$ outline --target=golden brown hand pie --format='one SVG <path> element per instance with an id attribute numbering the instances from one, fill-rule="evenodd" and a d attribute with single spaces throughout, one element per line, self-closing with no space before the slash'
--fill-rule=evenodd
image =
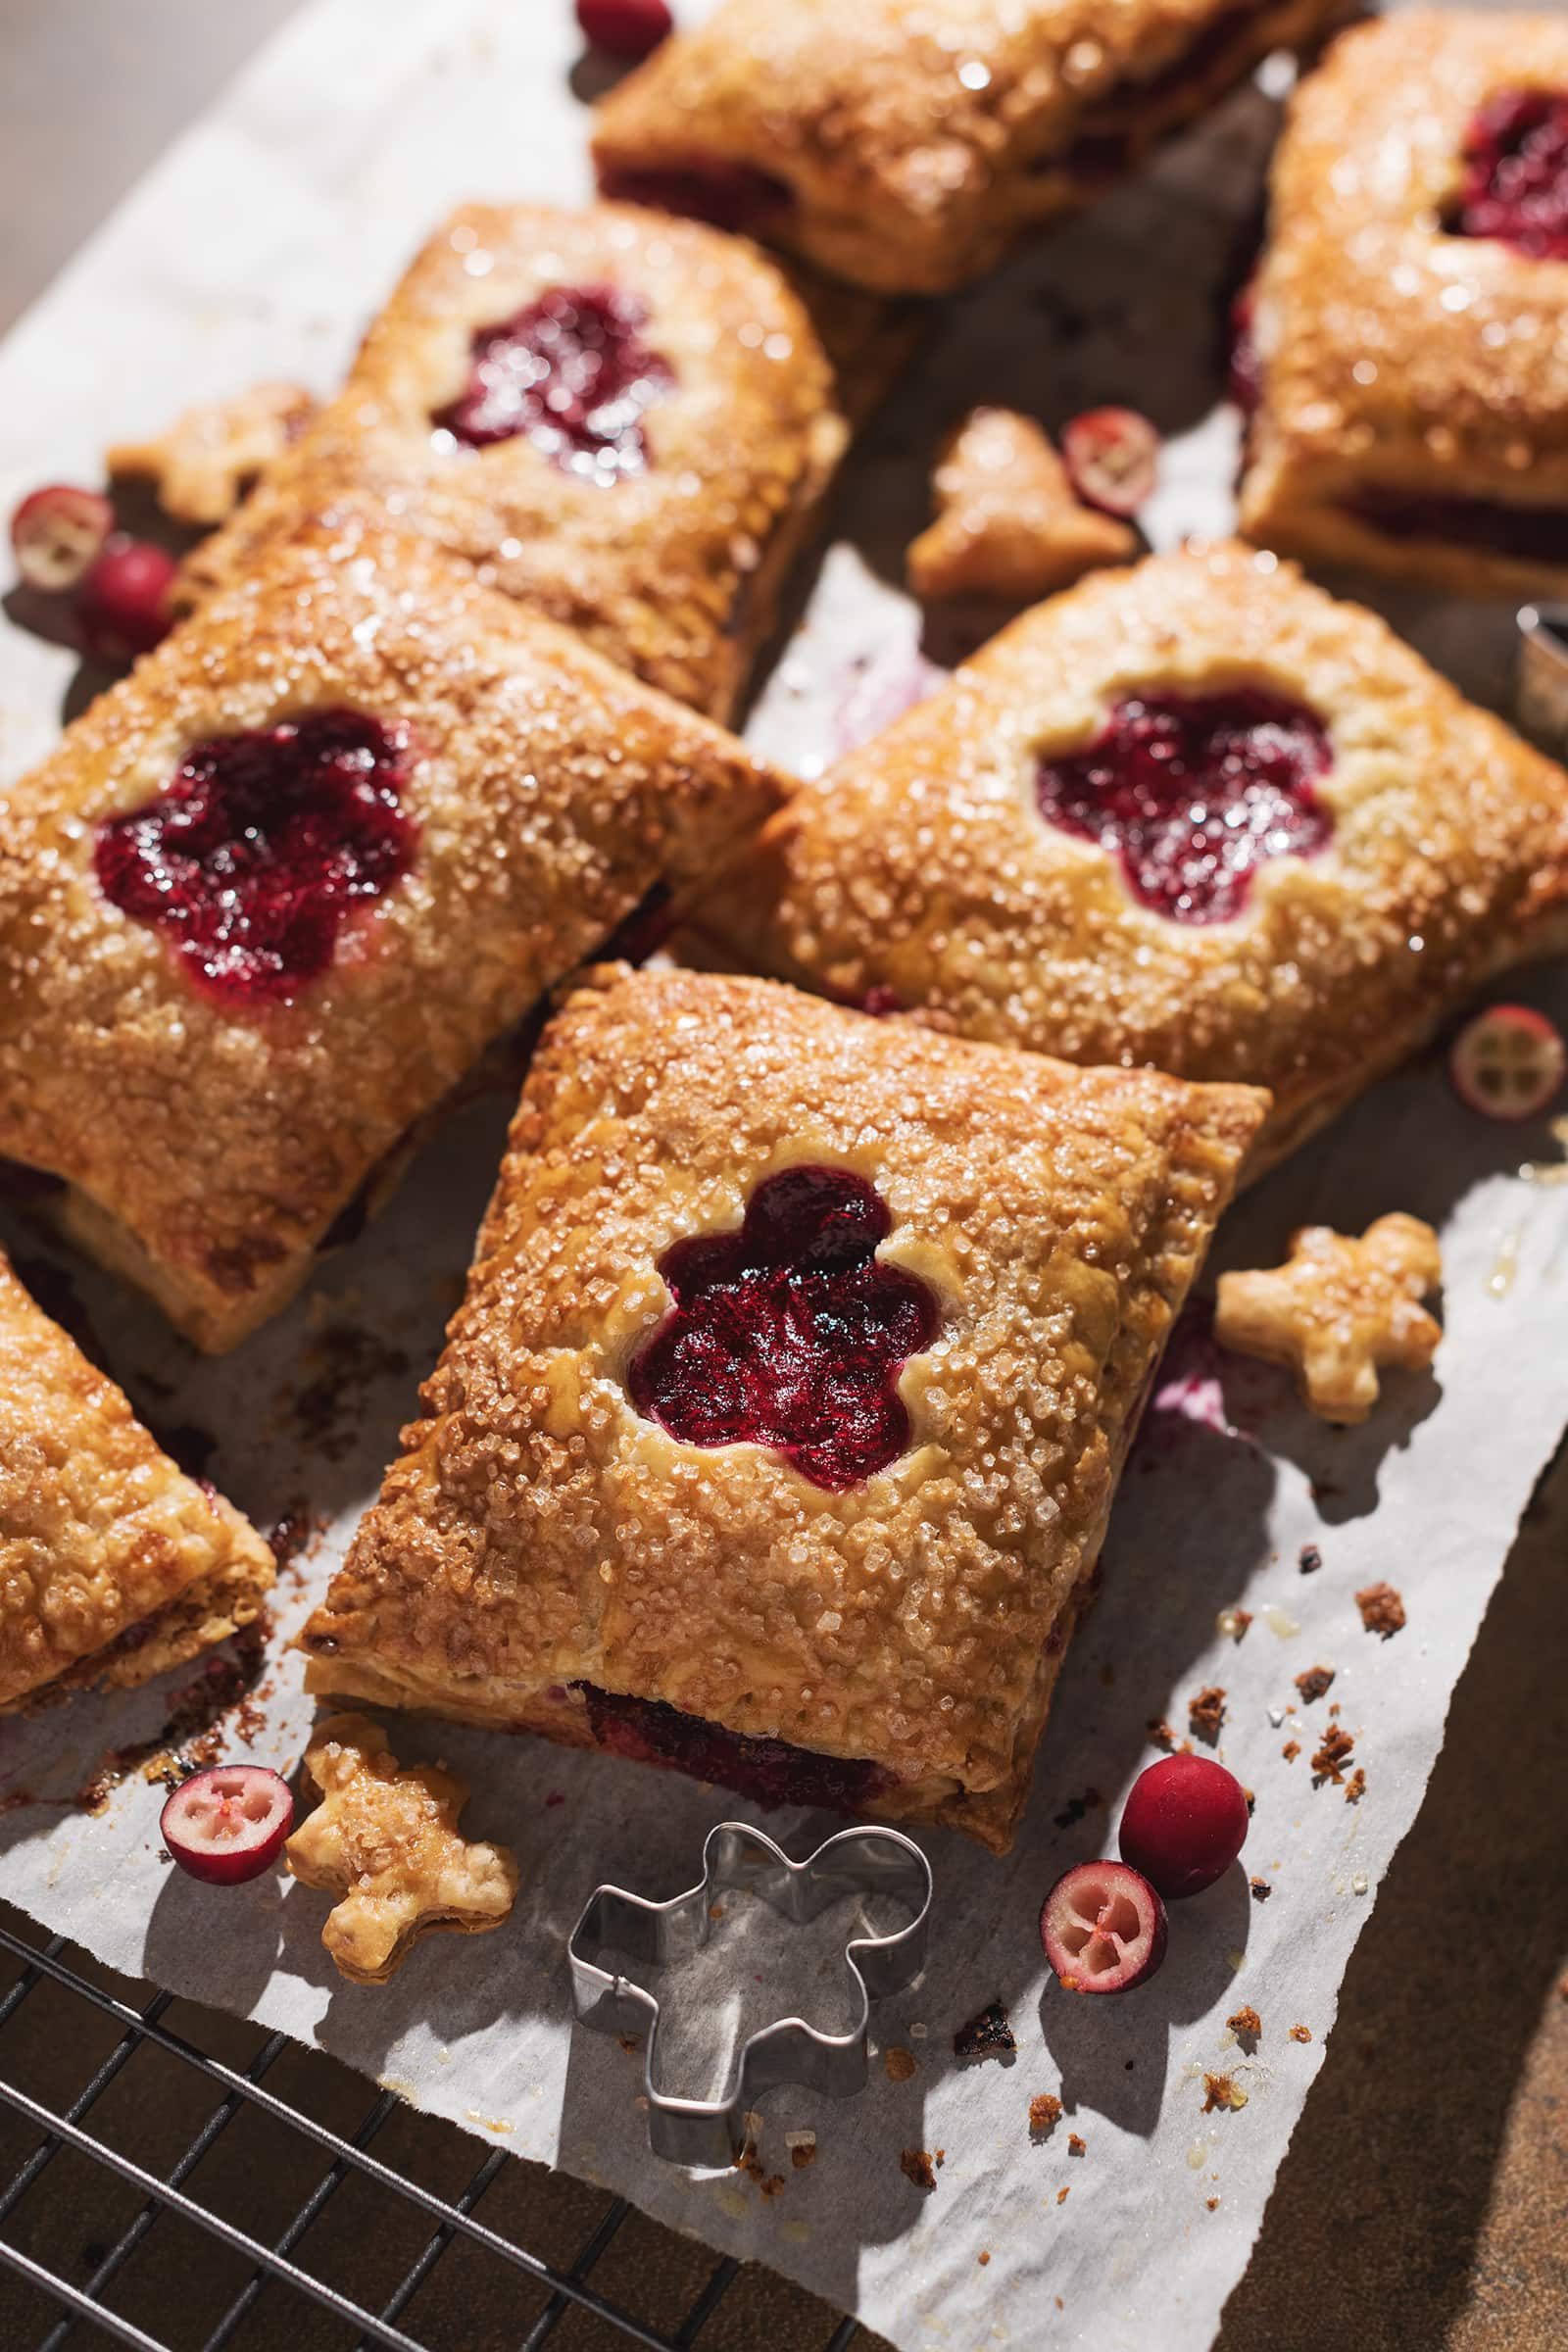
<path id="1" fill-rule="evenodd" d="M 764 834 L 764 855 L 709 896 L 703 915 L 741 957 L 845 1000 L 938 1015 L 961 1033 L 1095 1063 L 1151 1064 L 1187 1077 L 1266 1085 L 1276 1100 L 1254 1167 L 1282 1154 L 1407 1053 L 1486 975 L 1568 945 L 1568 776 L 1457 693 L 1373 615 L 1313 589 L 1274 557 L 1224 544 L 1098 575 L 1020 618 L 894 726 L 804 790 Z"/>
<path id="2" fill-rule="evenodd" d="M 488 583 L 585 635 L 598 650 L 711 715 L 728 715 L 772 619 L 779 589 L 849 438 L 832 368 L 806 307 L 774 264 L 744 242 L 630 208 L 466 207 L 454 214 L 425 246 L 370 327 L 347 383 L 226 528 L 193 554 L 181 577 L 186 598 L 247 575 L 259 547 L 304 518 L 362 506 L 479 565 Z"/>
<path id="3" fill-rule="evenodd" d="M 722 732 L 603 661 L 574 636 L 486 589 L 430 544 L 345 528 L 269 549 L 254 578 L 212 601 L 73 724 L 57 753 L 17 786 L 0 814 L 0 1153 L 63 1181 L 57 1210 L 74 1240 L 152 1293 L 181 1331 L 210 1350 L 229 1347 L 289 1298 L 341 1211 L 382 1197 L 411 1138 L 492 1042 L 660 886 L 679 894 L 776 806 L 784 787 Z"/>
<path id="4" fill-rule="evenodd" d="M 667 40 L 598 106 L 593 147 L 603 191 L 758 234 L 855 283 L 890 293 L 942 293 L 991 269 L 1023 231 L 1100 194 L 1171 132 L 1201 116 L 1274 48 L 1306 43 L 1344 13 L 1344 0 L 725 0 L 703 24 Z"/>
<path id="5" fill-rule="evenodd" d="M 1568 19 L 1561 14 L 1401 13 L 1347 34 L 1297 93 L 1273 170 L 1271 238 L 1254 290 L 1252 330 L 1260 378 L 1241 513 L 1247 534 L 1269 546 L 1473 595 L 1568 594 Z"/>
<path id="6" fill-rule="evenodd" d="M 679 1767 L 761 1798 L 954 1824 L 999 1849 L 1008 1842 L 1067 1636 L 1095 1565 L 1116 1479 L 1151 1373 L 1266 1102 L 1250 1090 L 1197 1088 L 1148 1072 L 1089 1071 L 869 1019 L 761 980 L 618 969 L 573 997 L 546 1033 L 530 1074 L 462 1307 L 397 1463 L 305 1636 L 313 1689 L 446 1714 Z"/>
<path id="7" fill-rule="evenodd" d="M 974 593 L 1033 601 L 1071 583 L 1090 570 L 1129 561 L 1139 553 L 1140 541 L 1128 525 L 1085 506 L 1074 493 L 1066 467 L 1038 423 L 1013 412 L 990 407 L 973 410 L 949 439 L 933 476 L 938 517 L 907 549 L 908 584 L 922 598 Z"/>
<path id="8" fill-rule="evenodd" d="M 33 1301 L 0 1252 L 0 1713 L 80 1687 L 137 1686 L 257 1618 L 274 1579 L 274 1561 L 267 1544 L 225 1500 L 176 1468 L 135 1417 L 124 1395 Z"/>

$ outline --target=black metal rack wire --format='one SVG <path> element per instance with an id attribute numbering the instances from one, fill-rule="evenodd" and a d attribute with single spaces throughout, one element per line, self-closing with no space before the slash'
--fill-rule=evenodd
<path id="1" fill-rule="evenodd" d="M 747 2271 L 667 2232 L 657 2233 L 703 2274 L 676 2315 L 640 2316 L 631 2306 L 648 2260 L 607 2261 L 614 2248 L 652 2226 L 623 2200 L 598 2191 L 599 2212 L 570 2253 L 547 2259 L 478 2211 L 499 2181 L 558 2180 L 492 2147 L 449 2195 L 371 2150 L 412 2114 L 390 2087 L 377 2090 L 352 2130 L 338 2130 L 307 2105 L 318 2078 L 295 2099 L 267 2083 L 306 2069 L 343 2071 L 278 2034 L 216 2019 L 161 1990 L 136 2007 L 122 1984 L 58 1936 L 33 1943 L 0 1921 L 0 2179 L 15 2147 L 25 2150 L 0 2192 L 0 2285 L 30 2318 L 11 2316 L 0 2299 L 0 2337 L 9 2352 L 114 2341 L 146 2352 L 206 2352 L 259 2345 L 386 2347 L 392 2352 L 431 2352 L 432 2335 L 418 2331 L 441 2267 L 466 2253 L 503 2270 L 489 2280 L 491 2307 L 507 2313 L 500 2330 L 475 2324 L 484 2297 L 476 2278 L 461 2281 L 456 2333 L 449 2295 L 443 2343 L 504 2342 L 525 2352 L 637 2344 L 650 2352 L 704 2352 L 722 2305 L 742 2300 Z M 218 2208 L 222 2200 L 198 2179 L 234 2126 L 268 2127 L 267 2146 L 243 2155 L 240 2183 L 254 2189 L 318 2152 L 323 2169 L 281 2223 L 249 2230 Z M 176 2154 L 134 2144 L 154 2105 L 147 2068 L 188 2070 L 207 2112 Z M 367 2200 L 352 2231 L 361 2269 L 378 2281 L 336 2284 L 302 2243 L 356 2185 Z M 66 2276 L 36 2225 L 40 2184 L 54 2172 L 58 2206 L 111 2234 L 75 2244 L 79 2279 Z M 869 2352 L 876 2340 L 803 2296 L 798 2343 L 827 2352 Z M 190 2230 L 221 2248 L 232 2266 L 212 2324 L 187 2286 L 198 2265 Z M 454 2126 L 418 2118 L 455 2182 L 476 2143 Z M 240 2066 L 214 2055 L 191 2035 L 205 2024 L 254 2044 Z M 121 2293 L 135 2274 L 158 2321 L 155 2333 Z M 54 2099 L 24 2085 L 46 2053 Z M 167 2277 L 161 2287 L 148 2260 L 161 2245 Z M 728 2341 L 753 2342 L 766 2323 L 738 2336 L 719 2322 Z"/>

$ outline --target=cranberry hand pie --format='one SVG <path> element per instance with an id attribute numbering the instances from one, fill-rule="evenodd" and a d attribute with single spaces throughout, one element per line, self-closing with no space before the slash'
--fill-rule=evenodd
<path id="1" fill-rule="evenodd" d="M 509 595 L 582 632 L 598 650 L 711 715 L 728 715 L 771 622 L 779 588 L 849 438 L 831 368 L 807 310 L 775 265 L 745 243 L 633 209 L 466 206 L 430 239 L 371 326 L 346 384 L 229 525 L 191 556 L 182 577 L 186 597 L 246 574 L 260 546 L 305 518 L 359 505 L 438 541 Z"/>
<path id="2" fill-rule="evenodd" d="M 341 1212 L 384 1193 L 410 1140 L 480 1054 L 658 887 L 680 891 L 754 829 L 784 790 L 728 736 L 602 660 L 572 635 L 494 594 L 427 543 L 343 528 L 270 549 L 252 580 L 212 601 L 73 724 L 56 755 L 18 785 L 0 813 L 0 1153 L 62 1181 L 54 1205 L 74 1240 L 152 1293 L 180 1330 L 209 1350 L 229 1347 L 288 1299 Z"/>
<path id="3" fill-rule="evenodd" d="M 1265 1104 L 1251 1090 L 1198 1088 L 1154 1074 L 1088 1071 L 880 1022 L 747 977 L 605 972 L 567 1003 L 536 1055 L 462 1306 L 416 1420 L 326 1599 L 302 1636 L 313 1689 L 424 1709 L 678 1767 L 760 1798 L 954 1824 L 999 1849 L 1008 1842 L 1068 1633 L 1095 1564 L 1120 1463 L 1154 1363 Z"/>
<path id="4" fill-rule="evenodd" d="M 1307 42 L 1344 12 L 1344 0 L 725 0 L 704 24 L 669 40 L 599 104 L 593 147 L 603 192 L 753 232 L 857 284 L 886 292 L 944 293 L 984 273 L 1027 229 L 1098 195 L 1168 134 L 1205 113 L 1274 48 Z"/>
<path id="5" fill-rule="evenodd" d="M 1273 170 L 1272 235 L 1252 298 L 1258 396 L 1241 510 L 1245 531 L 1267 545 L 1467 594 L 1568 594 L 1568 18 L 1548 15 L 1410 12 L 1348 33 L 1297 94 Z"/>
<path id="6" fill-rule="evenodd" d="M 1377 618 L 1309 587 L 1273 557 L 1223 544 L 1099 575 L 1019 618 L 924 703 L 800 794 L 764 834 L 764 853 L 710 901 L 736 955 L 846 1000 L 935 1014 L 963 1033 L 1094 1063 L 1150 1064 L 1189 1078 L 1262 1084 L 1276 1099 L 1256 1164 L 1281 1155 L 1407 1053 L 1487 974 L 1568 946 L 1568 777 L 1438 676 Z"/>
<path id="7" fill-rule="evenodd" d="M 227 1502 L 178 1470 L 135 1418 L 125 1396 L 36 1305 L 0 1253 L 0 1713 L 79 1688 L 138 1685 L 257 1618 L 274 1579 L 273 1558 L 266 1544 Z"/>

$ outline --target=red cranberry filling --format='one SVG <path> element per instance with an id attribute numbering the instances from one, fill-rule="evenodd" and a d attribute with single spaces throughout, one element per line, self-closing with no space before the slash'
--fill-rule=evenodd
<path id="1" fill-rule="evenodd" d="M 632 1359 L 627 1382 L 635 1407 L 685 1443 L 709 1448 L 746 1442 L 778 1450 L 805 1479 L 831 1492 L 843 1491 L 889 1465 L 908 1444 L 908 1417 L 895 1385 L 904 1360 L 929 1347 L 939 1327 L 938 1303 L 924 1282 L 875 1257 L 892 1220 L 874 1187 L 844 1170 L 803 1165 L 783 1171 L 758 1186 L 738 1231 L 684 1240 L 667 1250 L 659 1264 L 675 1301 L 672 1311 Z"/>
<path id="2" fill-rule="evenodd" d="M 1568 260 L 1568 91 L 1534 88 L 1498 92 L 1471 122 L 1463 148 L 1464 176 L 1457 196 L 1446 216 L 1444 226 L 1452 234 L 1501 240 L 1530 258 Z"/>
<path id="3" fill-rule="evenodd" d="M 791 206 L 794 197 L 787 183 L 760 170 L 712 158 L 694 157 L 681 167 L 647 167 L 605 165 L 598 175 L 604 197 L 650 207 L 734 232 L 761 231 Z"/>
<path id="4" fill-rule="evenodd" d="M 1568 506 L 1545 507 L 1518 506 L 1489 500 L 1416 496 L 1390 489 L 1370 488 L 1346 504 L 1348 513 L 1389 536 L 1477 547 L 1546 564 L 1568 564 Z"/>
<path id="5" fill-rule="evenodd" d="M 1331 837 L 1331 818 L 1313 791 L 1313 780 L 1327 771 L 1333 759 L 1327 733 L 1315 714 L 1282 697 L 1250 687 L 1216 696 L 1137 695 L 1117 703 L 1099 738 L 1082 752 L 1041 763 L 1038 778 L 1039 806 L 1047 821 L 1117 852 L 1133 895 L 1173 920 L 1200 923 L 1226 921 L 1242 909 L 1256 866 L 1283 855 L 1312 855 Z"/>
<path id="6" fill-rule="evenodd" d="M 474 332 L 468 382 L 457 401 L 435 415 L 434 424 L 468 446 L 481 447 L 523 435 L 559 467 L 606 484 L 645 471 L 650 462 L 641 417 L 675 380 L 669 364 L 641 339 L 648 313 L 641 302 L 611 287 L 554 288 L 511 318 Z"/>
<path id="7" fill-rule="evenodd" d="M 192 747 L 165 790 L 138 808 L 105 820 L 98 829 L 93 859 L 100 888 L 122 912 L 164 933 L 205 992 L 228 1004 L 284 1000 L 329 967 L 341 927 L 356 906 L 380 898 L 408 873 L 414 861 L 416 828 L 399 804 L 406 778 L 402 742 L 373 718 L 340 708 L 260 731 L 211 738 Z"/>
<path id="8" fill-rule="evenodd" d="M 672 1767 L 736 1790 L 768 1807 L 787 1803 L 821 1807 L 848 1813 L 862 1810 L 888 1783 L 885 1771 L 870 1761 L 830 1757 L 776 1739 L 745 1737 L 664 1703 L 609 1692 L 586 1681 L 576 1686 L 583 1694 L 594 1740 L 602 1749 L 638 1761 Z"/>

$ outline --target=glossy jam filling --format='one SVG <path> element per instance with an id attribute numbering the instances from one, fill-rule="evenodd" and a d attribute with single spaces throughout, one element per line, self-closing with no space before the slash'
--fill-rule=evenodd
<path id="1" fill-rule="evenodd" d="M 895 1386 L 904 1361 L 930 1346 L 940 1326 L 938 1303 L 924 1282 L 875 1256 L 892 1221 L 874 1187 L 844 1170 L 804 1165 L 783 1171 L 757 1187 L 739 1230 L 677 1242 L 659 1261 L 675 1306 L 630 1362 L 627 1385 L 635 1407 L 683 1442 L 708 1448 L 747 1442 L 775 1450 L 813 1485 L 838 1493 L 871 1477 L 906 1449 L 909 1418 Z"/>
<path id="2" fill-rule="evenodd" d="M 785 181 L 754 168 L 695 155 L 679 167 L 602 166 L 598 176 L 602 196 L 660 210 L 734 232 L 762 231 L 791 208 L 794 195 Z"/>
<path id="3" fill-rule="evenodd" d="M 1178 127 L 1178 120 L 1166 113 L 1171 100 L 1204 82 L 1234 49 L 1238 68 L 1252 54 L 1251 26 L 1264 12 L 1259 0 L 1246 0 L 1213 20 L 1183 52 L 1150 77 L 1127 76 L 1111 85 L 1083 115 L 1078 132 L 1064 154 L 1058 149 L 1042 158 L 1034 170 L 1053 172 L 1066 165 L 1079 179 L 1096 180 L 1114 175 L 1125 170 L 1148 140 L 1151 117 L 1155 117 L 1155 136 Z"/>
<path id="4" fill-rule="evenodd" d="M 1392 536 L 1471 546 L 1535 562 L 1568 565 L 1568 507 L 1538 508 L 1482 500 L 1415 496 L 1371 488 L 1346 504 L 1346 512 Z"/>
<path id="5" fill-rule="evenodd" d="M 745 1737 L 662 1702 L 611 1693 L 587 1682 L 579 1684 L 595 1742 L 603 1749 L 636 1761 L 668 1766 L 720 1785 L 769 1806 L 792 1803 L 851 1813 L 862 1810 L 889 1784 L 885 1770 L 867 1761 L 834 1758 L 774 1739 Z"/>
<path id="6" fill-rule="evenodd" d="M 343 924 L 357 911 L 384 896 L 413 867 L 417 830 L 400 803 L 407 780 L 403 743 L 374 718 L 338 708 L 266 730 L 211 738 L 192 747 L 165 790 L 139 808 L 99 825 L 93 858 L 99 887 L 121 912 L 161 932 L 203 992 L 230 1005 L 283 1001 L 329 968 Z"/>
<path id="7" fill-rule="evenodd" d="M 474 332 L 468 382 L 458 400 L 434 416 L 434 425 L 467 446 L 484 447 L 522 435 L 561 468 L 606 484 L 647 470 L 650 462 L 642 418 L 674 381 L 673 369 L 641 336 L 648 315 L 644 304 L 609 286 L 552 289 L 511 318 Z"/>
<path id="8" fill-rule="evenodd" d="M 1281 855 L 1308 856 L 1326 846 L 1332 822 L 1312 787 L 1333 760 L 1327 732 L 1312 711 L 1258 688 L 1211 696 L 1141 695 L 1117 703 L 1101 734 L 1085 751 L 1040 764 L 1038 802 L 1046 821 L 1116 852 L 1134 897 L 1176 922 L 1208 923 L 1229 920 L 1244 906 L 1256 868 Z"/>
<path id="9" fill-rule="evenodd" d="M 1530 258 L 1568 260 L 1568 91 L 1535 88 L 1501 91 L 1474 118 L 1464 141 L 1462 185 L 1443 221 L 1451 234 L 1503 241 Z"/>

